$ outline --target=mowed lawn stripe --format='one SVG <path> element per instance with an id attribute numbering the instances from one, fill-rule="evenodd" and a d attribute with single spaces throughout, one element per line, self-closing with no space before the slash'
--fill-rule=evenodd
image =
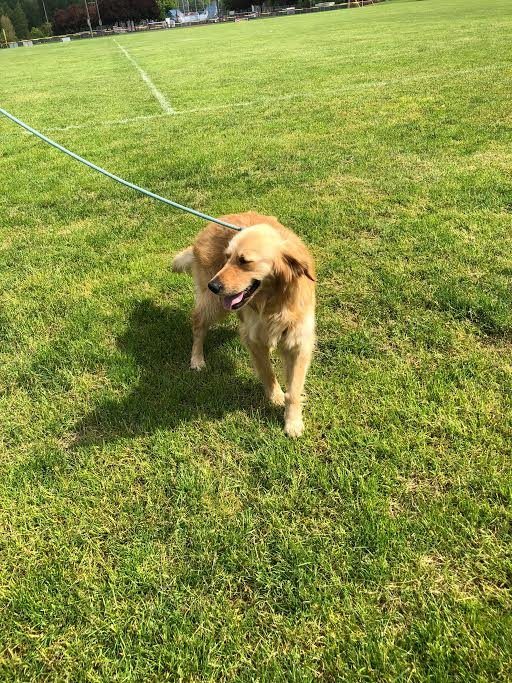
<path id="1" fill-rule="evenodd" d="M 313 91 L 298 91 L 272 97 L 263 97 L 248 101 L 234 101 L 219 105 L 201 107 L 144 116 L 140 116 L 110 121 L 88 121 L 82 124 L 72 124 L 68 126 L 47 128 L 47 132 L 87 129 L 93 126 L 117 126 L 158 119 L 170 115 L 186 115 L 212 112 L 234 108 L 259 107 L 296 99 L 312 99 L 330 97 L 343 97 L 345 93 L 354 93 L 360 90 L 398 86 L 419 81 L 445 79 L 449 80 L 461 76 L 469 76 L 483 72 L 508 69 L 512 68 L 512 61 L 466 69 L 448 70 L 432 73 L 417 74 L 414 76 L 397 79 L 389 79 L 378 81 L 368 81 L 337 89 L 321 89 Z"/>

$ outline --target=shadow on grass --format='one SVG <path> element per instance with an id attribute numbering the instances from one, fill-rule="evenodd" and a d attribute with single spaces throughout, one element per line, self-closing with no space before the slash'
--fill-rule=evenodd
<path id="1" fill-rule="evenodd" d="M 275 411 L 266 403 L 262 388 L 256 378 L 242 379 L 237 375 L 232 358 L 233 348 L 228 342 L 237 334 L 233 329 L 220 327 L 209 332 L 205 350 L 207 368 L 200 372 L 190 370 L 191 329 L 189 312 L 159 307 L 149 300 L 137 303 L 131 314 L 127 329 L 117 342 L 119 349 L 133 358 L 139 369 L 140 379 L 128 395 L 118 400 L 108 399 L 101 403 L 78 424 L 75 433 L 75 445 L 89 445 L 152 432 L 158 428 L 172 428 L 182 423 L 201 417 L 208 420 L 222 418 L 227 412 L 260 409 L 270 421 L 277 421 L 278 417 Z"/>

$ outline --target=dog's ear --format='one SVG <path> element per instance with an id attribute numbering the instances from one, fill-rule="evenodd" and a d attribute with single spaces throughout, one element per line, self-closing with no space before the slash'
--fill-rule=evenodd
<path id="1" fill-rule="evenodd" d="M 305 246 L 299 241 L 290 243 L 285 243 L 279 262 L 276 269 L 278 273 L 286 282 L 290 282 L 294 279 L 304 276 L 315 282 L 315 275 L 314 264 L 311 256 Z"/>

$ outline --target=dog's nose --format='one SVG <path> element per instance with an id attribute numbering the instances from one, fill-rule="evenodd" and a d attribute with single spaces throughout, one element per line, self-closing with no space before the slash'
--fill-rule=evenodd
<path id="1" fill-rule="evenodd" d="M 216 279 L 212 279 L 208 284 L 208 288 L 215 294 L 218 294 L 222 291 L 223 287 L 221 283 Z"/>

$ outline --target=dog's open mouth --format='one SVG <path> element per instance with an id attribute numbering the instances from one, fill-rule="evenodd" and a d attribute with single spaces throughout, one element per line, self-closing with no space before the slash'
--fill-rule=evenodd
<path id="1" fill-rule="evenodd" d="M 226 310 L 236 310 L 240 308 L 248 302 L 248 301 L 257 290 L 261 283 L 259 280 L 253 280 L 250 286 L 244 290 L 234 295 L 228 296 L 223 297 L 223 305 Z"/>

